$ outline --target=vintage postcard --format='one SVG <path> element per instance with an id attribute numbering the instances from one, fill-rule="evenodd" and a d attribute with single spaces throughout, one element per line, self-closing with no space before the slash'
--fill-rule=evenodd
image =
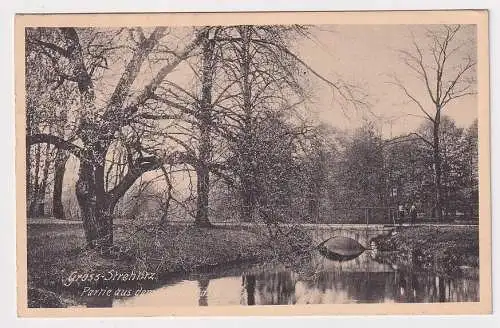
<path id="1" fill-rule="evenodd" d="M 463 10 L 416 12 L 315 12 L 17 15 L 15 20 L 18 315 L 23 316 L 180 316 L 387 314 L 485 314 L 491 312 L 491 228 L 490 195 L 488 12 Z"/>

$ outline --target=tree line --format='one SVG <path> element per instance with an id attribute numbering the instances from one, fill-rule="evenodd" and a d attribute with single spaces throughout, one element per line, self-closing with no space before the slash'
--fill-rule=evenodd
<path id="1" fill-rule="evenodd" d="M 389 203 L 387 192 L 402 174 L 404 186 L 433 179 L 434 207 L 438 213 L 445 197 L 442 186 L 452 184 L 455 189 L 474 188 L 469 184 L 450 182 L 463 167 L 446 160 L 453 146 L 446 147 L 448 138 L 459 137 L 473 144 L 473 127 L 465 132 L 441 116 L 443 106 L 452 99 L 464 96 L 462 78 L 469 69 L 459 74 L 454 83 L 446 82 L 447 93 L 440 94 L 432 129 L 423 126 L 416 141 L 409 135 L 387 143 L 371 126 L 364 126 L 353 134 L 310 120 L 305 109 L 315 83 L 324 83 L 331 89 L 337 110 L 364 110 L 369 107 L 361 91 L 352 84 L 328 79 L 299 57 L 293 48 L 298 39 L 309 37 L 309 26 L 207 26 L 192 28 L 30 28 L 26 29 L 26 55 L 27 215 L 32 218 L 44 214 L 48 197 L 51 201 L 53 216 L 64 218 L 63 182 L 68 160 L 73 157 L 77 164 L 75 194 L 89 247 L 113 245 L 113 220 L 117 213 L 117 204 L 131 208 L 139 200 L 155 204 L 163 223 L 180 211 L 194 218 L 196 226 L 211 226 L 210 217 L 227 214 L 247 222 L 263 221 L 272 230 L 280 231 L 279 223 L 294 220 L 318 221 L 326 208 Z M 418 156 L 425 174 L 413 176 L 402 163 L 413 161 Z M 472 167 L 478 160 L 470 156 L 469 182 L 476 171 Z M 434 141 L 432 148 L 424 150 L 426 135 Z M 397 150 L 403 143 L 415 148 L 409 155 L 407 146 Z M 443 80 L 445 63 L 439 61 Z M 435 141 L 436 126 L 438 133 L 438 148 Z"/>

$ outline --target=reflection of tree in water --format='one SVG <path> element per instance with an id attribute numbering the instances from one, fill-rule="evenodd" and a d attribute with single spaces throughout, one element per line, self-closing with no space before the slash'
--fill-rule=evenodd
<path id="1" fill-rule="evenodd" d="M 255 288 L 256 280 L 255 275 L 247 275 L 242 277 L 242 284 L 244 287 L 246 292 L 247 298 L 247 305 L 255 305 Z"/>
<path id="2" fill-rule="evenodd" d="M 424 274 L 417 272 L 396 272 L 398 284 L 394 287 L 394 297 L 397 302 L 451 302 L 474 301 L 478 301 L 478 291 L 479 285 L 477 281 L 473 280 L 457 278 L 453 278 L 430 274 Z"/>
<path id="3" fill-rule="evenodd" d="M 293 304 L 297 302 L 316 303 L 322 302 L 341 303 L 359 302 L 364 303 L 382 303 L 387 301 L 421 303 L 426 302 L 444 302 L 477 301 L 479 284 L 476 280 L 439 277 L 429 273 L 400 271 L 394 272 L 353 272 L 323 271 L 316 274 L 313 279 L 302 279 L 290 272 L 282 271 L 283 272 L 261 273 L 256 276 L 250 275 L 244 276 L 242 281 L 243 291 L 247 298 L 241 304 Z M 300 285 L 304 288 L 296 289 L 296 281 L 300 281 Z"/>
<path id="4" fill-rule="evenodd" d="M 349 297 L 344 301 L 377 302 L 381 302 L 385 299 L 388 275 L 383 272 L 346 272 L 342 273 L 338 272 L 322 272 L 315 280 L 305 282 L 307 289 L 312 290 L 324 294 L 330 291 L 333 293 L 337 293 L 342 291 Z"/>
<path id="5" fill-rule="evenodd" d="M 422 295 L 419 289 L 420 284 L 416 275 L 414 274 L 408 274 L 401 272 L 395 272 L 395 278 L 398 282 L 397 286 L 395 286 L 394 299 L 400 302 L 421 302 L 420 296 Z"/>
<path id="6" fill-rule="evenodd" d="M 295 304 L 296 300 L 295 295 L 295 282 L 291 272 L 283 271 L 277 272 L 263 273 L 256 276 L 256 284 L 259 294 L 260 304 L 265 305 L 292 304 Z"/>
<path id="7" fill-rule="evenodd" d="M 314 302 L 322 302 L 333 297 L 336 302 L 350 302 L 354 301 L 367 303 L 374 302 L 394 301 L 399 302 L 422 302 L 477 301 L 478 296 L 478 281 L 474 279 L 468 279 L 437 277 L 433 274 L 428 272 L 399 271 L 395 272 L 386 264 L 379 263 L 372 260 L 370 254 L 365 253 L 357 258 L 346 262 L 341 262 L 329 260 L 322 257 L 313 258 L 308 272 L 312 272 L 314 267 L 314 274 L 305 275 L 299 274 L 301 285 L 306 288 L 304 295 L 297 295 L 304 300 Z M 325 300 L 324 295 L 329 295 Z"/>
<path id="8" fill-rule="evenodd" d="M 198 302 L 199 306 L 208 306 L 208 288 L 210 280 L 208 279 L 203 279 L 205 278 L 201 279 L 198 279 L 199 295 L 199 300 Z"/>
<path id="9" fill-rule="evenodd" d="M 389 275 L 384 273 L 374 272 L 365 272 L 360 275 L 359 280 L 355 284 L 355 296 L 357 300 L 363 300 L 367 302 L 383 302 L 385 298 L 385 287 L 390 279 Z"/>
<path id="10" fill-rule="evenodd" d="M 445 302 L 447 297 L 446 288 L 446 284 L 449 284 L 449 280 L 438 277 L 438 281 L 437 279 L 438 284 L 439 298 L 438 296 L 439 302 Z"/>
<path id="11" fill-rule="evenodd" d="M 320 270 L 315 276 L 315 278 L 304 282 L 308 291 L 309 297 L 316 295 L 313 299 L 307 300 L 315 302 L 322 298 L 321 295 L 329 294 L 335 298 L 337 302 L 350 302 L 354 301 L 365 302 L 383 302 L 388 292 L 390 292 L 386 287 L 392 285 L 389 279 L 386 265 L 373 262 L 369 254 L 365 252 L 353 259 L 346 261 L 338 261 L 326 259 L 323 257 L 316 258 L 317 266 Z"/>

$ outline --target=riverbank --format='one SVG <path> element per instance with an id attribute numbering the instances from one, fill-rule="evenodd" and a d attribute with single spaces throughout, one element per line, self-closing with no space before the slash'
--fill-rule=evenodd
<path id="1" fill-rule="evenodd" d="M 269 239 L 262 231 L 250 228 L 221 227 L 201 228 L 190 226 L 165 226 L 160 229 L 157 225 L 119 226 L 115 228 L 115 241 L 114 256 L 105 258 L 95 251 L 86 249 L 83 230 L 80 225 L 40 225 L 34 224 L 28 226 L 28 299 L 30 307 L 62 307 L 79 304 L 82 288 L 91 283 L 72 284 L 71 289 L 64 285 L 73 272 L 78 274 L 105 273 L 110 271 L 127 273 L 133 270 L 137 272 L 155 272 L 158 279 L 149 283 L 153 287 L 169 277 L 180 273 L 205 271 L 215 267 L 234 263 L 261 262 L 297 251 L 309 241 L 303 240 L 294 246 L 286 240 Z"/>
<path id="2" fill-rule="evenodd" d="M 447 275 L 464 274 L 476 274 L 479 267 L 479 235 L 477 226 L 409 226 L 396 229 L 390 236 L 379 237 L 375 241 L 379 251 L 377 256 L 378 260 L 389 263 L 402 268 L 414 270 L 422 269 L 434 271 L 438 273 Z"/>

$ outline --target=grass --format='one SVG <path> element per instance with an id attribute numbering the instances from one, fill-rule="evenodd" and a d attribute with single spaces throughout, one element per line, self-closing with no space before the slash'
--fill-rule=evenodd
<path id="1" fill-rule="evenodd" d="M 432 270 L 441 273 L 451 275 L 464 272 L 470 269 L 474 269 L 479 267 L 479 244 L 478 227 L 470 226 L 458 226 L 450 227 L 442 226 L 438 227 L 426 226 L 417 226 L 415 227 L 408 227 L 397 230 L 397 233 L 390 236 L 379 238 L 376 242 L 381 253 L 380 257 L 385 260 L 403 267 L 410 267 L 416 269 L 420 269 Z"/>
<path id="2" fill-rule="evenodd" d="M 301 248 L 292 246 L 291 240 L 273 240 L 254 228 L 223 228 L 219 227 L 201 228 L 190 226 L 167 226 L 160 228 L 156 224 L 143 225 L 121 225 L 115 227 L 115 244 L 118 256 L 110 257 L 103 257 L 95 251 L 86 249 L 83 228 L 79 225 L 50 224 L 46 225 L 30 224 L 28 228 L 28 298 L 30 307 L 61 307 L 78 303 L 77 291 L 64 287 L 63 283 L 72 272 L 76 271 L 80 273 L 105 272 L 112 269 L 123 272 L 132 270 L 141 271 L 158 272 L 162 280 L 186 272 L 191 273 L 233 263 L 240 263 L 270 260 L 284 252 L 292 252 Z M 290 235 L 290 238 L 296 239 L 297 235 Z M 304 243 L 310 242 L 303 239 Z"/>

